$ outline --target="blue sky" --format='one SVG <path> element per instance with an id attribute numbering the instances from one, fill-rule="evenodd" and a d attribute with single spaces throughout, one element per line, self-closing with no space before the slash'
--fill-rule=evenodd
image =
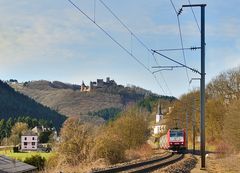
<path id="1" fill-rule="evenodd" d="M 117 83 L 125 85 L 131 84 L 145 88 L 159 94 L 179 96 L 199 86 L 199 81 L 195 81 L 189 86 L 185 69 L 178 69 L 156 73 L 157 79 L 161 82 L 159 87 L 152 75 L 110 39 L 84 16 L 77 11 L 67 0 L 0 0 L 0 79 L 5 80 L 12 78 L 21 81 L 38 80 L 43 79 L 52 81 L 57 80 L 70 83 L 81 84 L 83 79 L 86 83 L 101 78 L 112 77 Z M 192 0 L 191 3 L 206 3 L 206 82 L 207 83 L 219 73 L 238 66 L 240 62 L 240 23 L 238 6 L 240 2 L 236 0 L 230 2 L 223 0 L 214 1 L 200 0 Z M 146 44 L 149 49 L 179 48 L 181 47 L 176 16 L 169 0 L 103 0 L 126 25 Z M 96 0 L 95 17 L 96 22 L 139 59 L 149 70 L 155 70 L 151 67 L 156 65 L 153 56 L 135 39 L 131 35 L 101 4 L 98 0 Z M 200 46 L 200 34 L 190 9 L 185 9 L 180 17 L 184 47 Z M 200 70 L 200 51 L 185 51 L 187 65 Z M 94 0 L 71 0 L 93 19 L 94 17 Z M 168 56 L 183 63 L 182 51 L 177 52 L 163 52 Z M 159 65 L 177 65 L 160 57 L 156 56 Z M 178 10 L 182 4 L 188 4 L 188 0 L 172 0 Z M 188 71 L 189 78 L 199 78 L 197 74 Z M 196 7 L 195 14 L 200 23 L 200 10 Z"/>

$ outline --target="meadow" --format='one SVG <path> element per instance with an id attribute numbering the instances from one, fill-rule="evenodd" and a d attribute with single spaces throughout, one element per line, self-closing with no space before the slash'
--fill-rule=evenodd
<path id="1" fill-rule="evenodd" d="M 4 149 L 6 150 L 0 150 L 0 155 L 4 155 L 9 157 L 12 158 L 22 161 L 23 161 L 28 157 L 30 157 L 34 155 L 40 155 L 40 156 L 45 158 L 47 161 L 48 159 L 52 154 L 50 151 L 50 153 L 42 152 L 30 151 L 32 152 L 15 152 L 15 154 L 12 150 L 8 149 Z"/>

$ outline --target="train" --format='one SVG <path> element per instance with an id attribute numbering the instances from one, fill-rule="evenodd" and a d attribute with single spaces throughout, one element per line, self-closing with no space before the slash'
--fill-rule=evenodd
<path id="1" fill-rule="evenodd" d="M 159 142 L 159 146 L 160 148 L 175 151 L 185 150 L 187 149 L 186 138 L 186 133 L 185 129 L 180 129 L 177 128 L 173 129 L 169 129 L 166 134 L 160 137 Z"/>

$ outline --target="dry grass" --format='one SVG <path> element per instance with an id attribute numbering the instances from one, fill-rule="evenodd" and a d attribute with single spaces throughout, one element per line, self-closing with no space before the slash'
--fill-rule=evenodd
<path id="1" fill-rule="evenodd" d="M 217 154 L 213 154 L 211 153 L 206 159 L 206 171 L 204 171 L 200 170 L 200 163 L 201 161 L 199 156 L 198 159 L 198 163 L 195 169 L 192 170 L 191 173 L 206 173 L 204 172 L 213 173 L 239 173 L 240 167 L 240 154 L 233 154 L 222 157 L 222 155 Z"/>
<path id="2" fill-rule="evenodd" d="M 85 115 L 90 111 L 97 111 L 103 109 L 112 107 L 116 107 L 119 108 L 123 106 L 122 103 L 120 95 L 116 95 L 107 93 L 95 92 L 87 93 L 83 93 L 78 90 L 75 91 L 70 89 L 56 89 L 52 88 L 43 90 L 41 89 L 36 89 L 25 87 L 16 87 L 15 85 L 15 89 L 20 92 L 32 98 L 38 102 L 51 108 L 67 116 L 74 116 Z"/>
<path id="3" fill-rule="evenodd" d="M 139 159 L 144 159 L 148 158 L 154 154 L 154 152 L 149 144 L 143 144 L 142 146 L 136 149 L 132 149 L 128 150 L 125 152 L 126 160 L 129 161 Z"/>
<path id="4" fill-rule="evenodd" d="M 110 163 L 106 161 L 106 160 L 102 158 L 90 163 L 81 163 L 77 166 L 72 166 L 61 164 L 62 165 L 57 165 L 51 168 L 47 168 L 46 170 L 41 172 L 42 173 L 59 173 L 60 171 L 66 173 L 87 173 L 91 172 L 92 169 L 97 168 L 104 168 L 110 166 Z M 128 160 L 126 161 L 131 161 L 139 159 L 144 160 L 151 157 L 154 153 L 154 152 L 148 144 L 145 144 L 140 147 L 140 148 L 133 150 L 128 150 L 126 153 Z M 121 163 L 120 164 L 121 166 Z"/>
<path id="5" fill-rule="evenodd" d="M 240 154 L 233 154 L 222 158 L 221 156 L 219 159 L 218 155 L 214 155 L 209 158 L 208 169 L 209 172 L 212 173 L 218 173 L 216 172 L 223 173 L 235 173 L 240 172 Z"/>
<path id="6" fill-rule="evenodd" d="M 49 165 L 44 169 L 46 170 L 39 172 L 42 173 L 61 173 L 59 172 L 68 173 L 87 173 L 91 172 L 92 169 L 97 168 L 104 168 L 110 165 L 105 159 L 99 159 L 93 162 L 79 163 L 79 165 L 73 166 L 68 165 L 61 161 L 61 157 L 60 160 L 58 160 L 59 163 L 54 166 L 49 166 Z"/>

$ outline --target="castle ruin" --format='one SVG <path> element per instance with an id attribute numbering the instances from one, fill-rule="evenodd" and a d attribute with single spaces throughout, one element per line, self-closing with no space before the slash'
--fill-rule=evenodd
<path id="1" fill-rule="evenodd" d="M 91 85 L 87 86 L 85 84 L 83 80 L 82 83 L 80 90 L 82 92 L 88 92 L 93 91 L 99 88 L 107 88 L 111 86 L 117 86 L 117 84 L 114 80 L 110 80 L 110 77 L 108 77 L 107 76 L 106 81 L 105 83 L 103 79 L 96 79 L 98 80 L 93 82 L 91 81 L 90 80 L 90 84 Z"/>

